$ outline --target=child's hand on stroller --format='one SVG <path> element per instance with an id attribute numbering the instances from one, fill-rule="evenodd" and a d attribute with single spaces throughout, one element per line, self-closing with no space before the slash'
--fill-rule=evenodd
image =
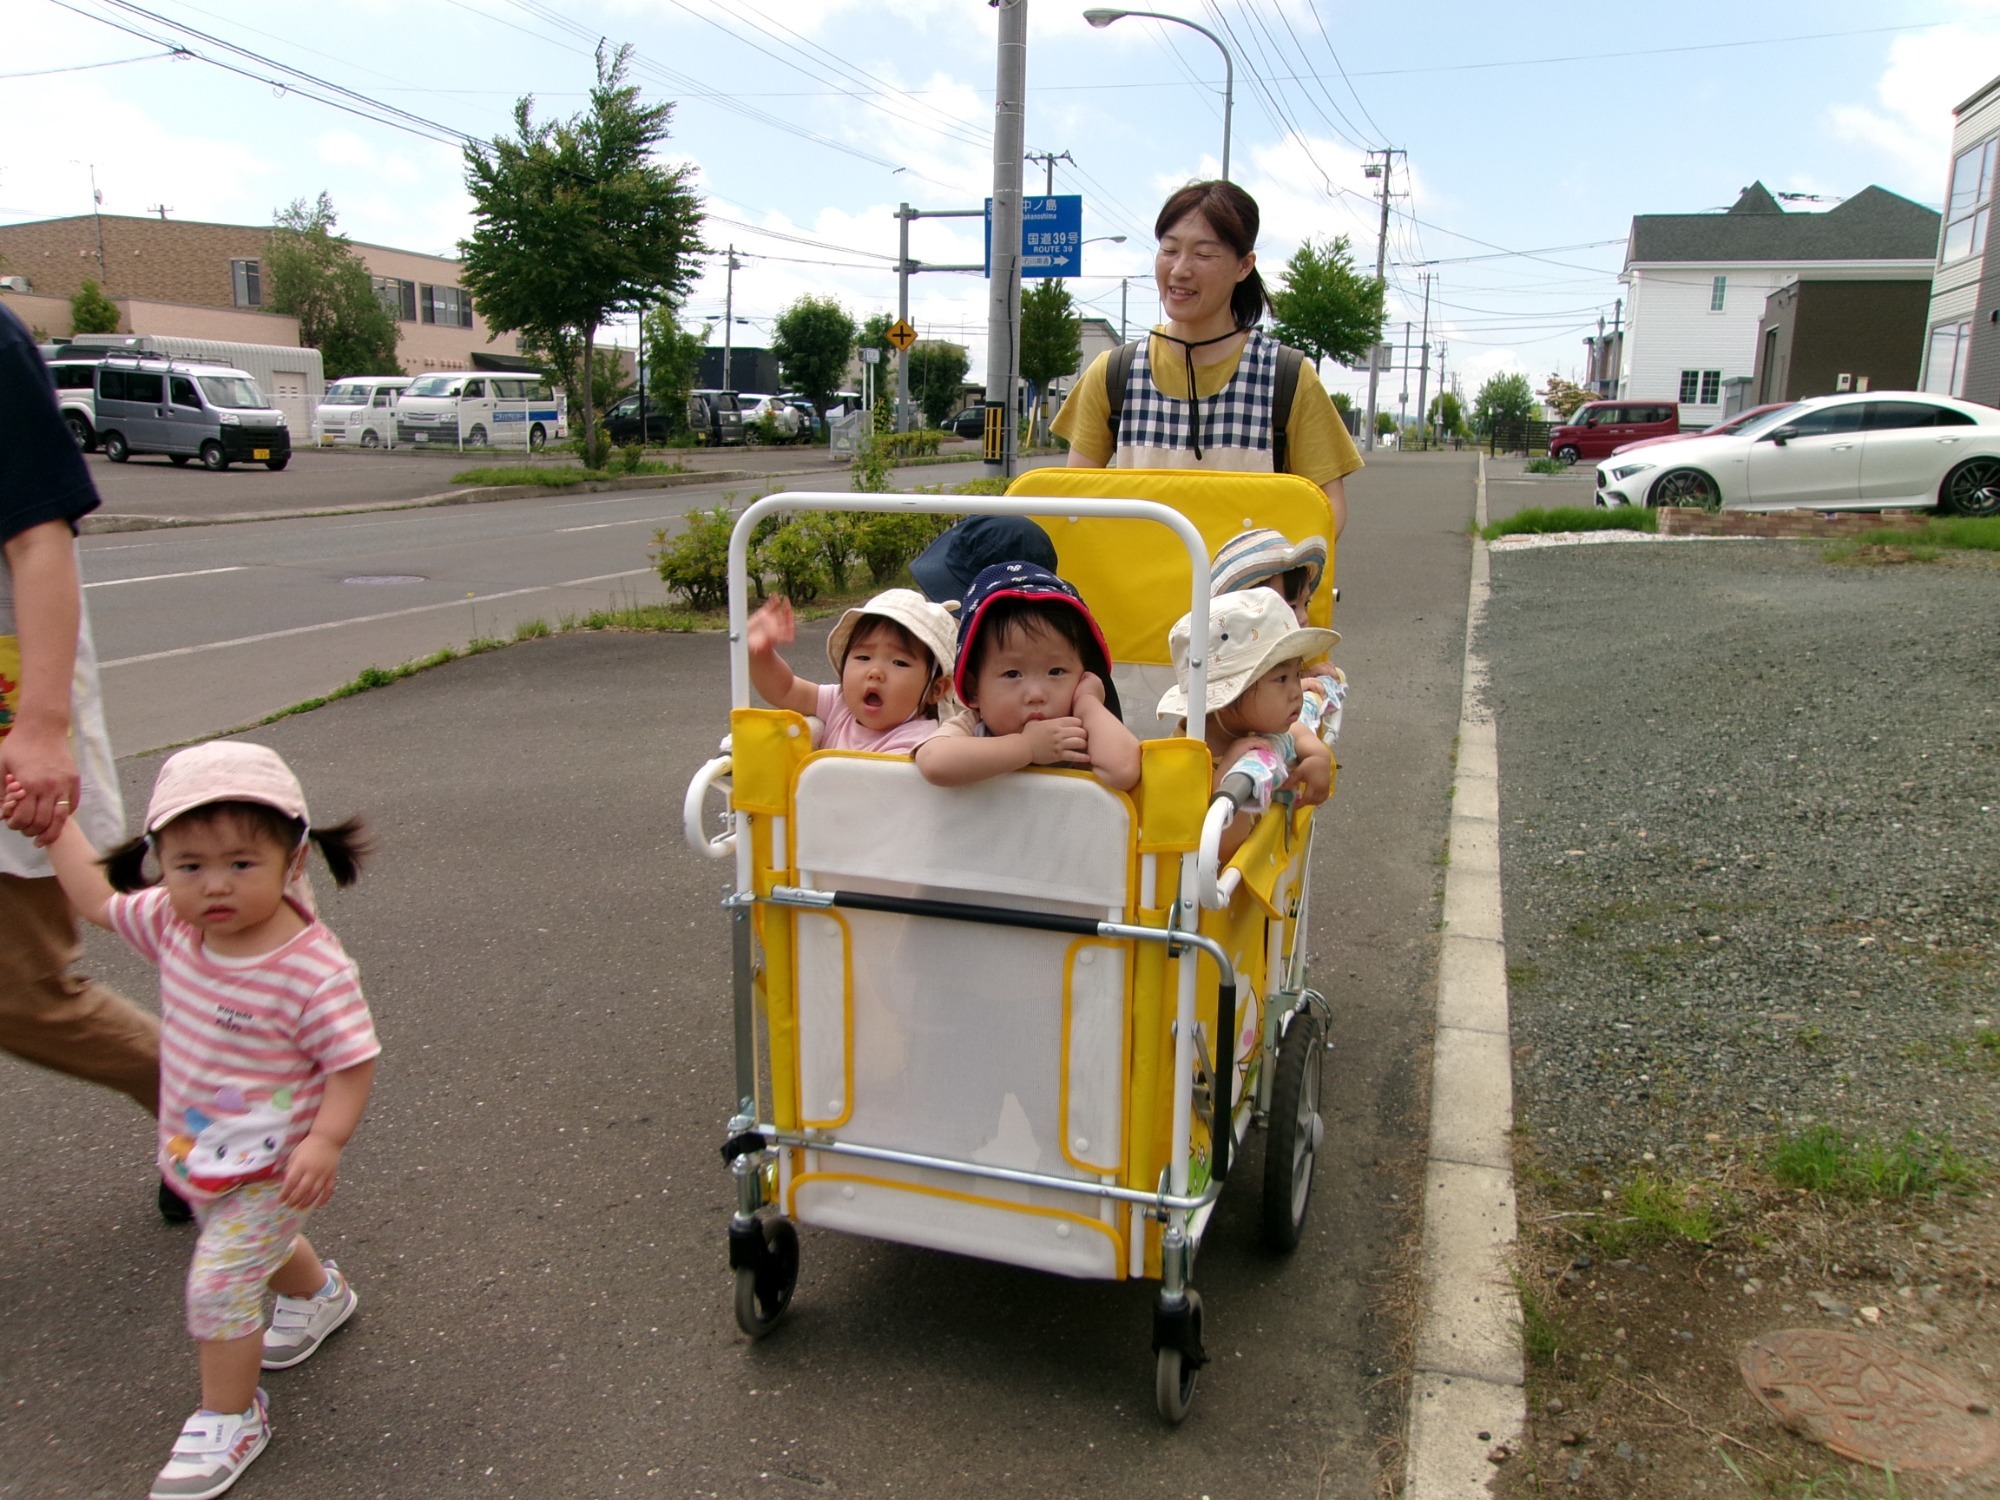
<path id="1" fill-rule="evenodd" d="M 1038 765 L 1088 765 L 1087 736 L 1081 719 L 1071 716 L 1031 721 L 1020 731 L 1029 751 L 1030 763 Z"/>
<path id="2" fill-rule="evenodd" d="M 765 655 L 773 652 L 780 646 L 793 644 L 796 631 L 794 611 L 788 597 L 780 595 L 770 599 L 751 616 L 746 626 L 746 642 L 751 655 Z"/>
<path id="3" fill-rule="evenodd" d="M 1295 791 L 1299 805 L 1311 807 L 1325 803 L 1331 794 L 1333 760 L 1330 752 L 1316 737 L 1306 736 L 1298 739 L 1300 753 L 1297 763 L 1282 789 Z"/>

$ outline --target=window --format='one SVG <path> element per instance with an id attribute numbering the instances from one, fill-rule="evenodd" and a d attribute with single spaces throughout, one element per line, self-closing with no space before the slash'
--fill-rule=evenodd
<path id="1" fill-rule="evenodd" d="M 1983 251 L 1996 165 L 1996 149 L 2000 149 L 2000 138 L 1994 138 L 1973 147 L 1958 156 L 1954 163 L 1939 264 L 1947 264 Z"/>
<path id="2" fill-rule="evenodd" d="M 56 385 L 61 389 L 90 389 L 95 382 L 96 366 L 91 364 L 57 364 L 52 367 Z"/>
<path id="3" fill-rule="evenodd" d="M 1717 275 L 1713 277 L 1710 304 L 1710 311 L 1720 311 L 1724 309 L 1727 281 L 1726 275 Z"/>
<path id="4" fill-rule="evenodd" d="M 1683 370 L 1680 374 L 1679 402 L 1684 405 L 1713 405 L 1719 400 L 1721 377 L 1720 370 Z"/>
<path id="5" fill-rule="evenodd" d="M 172 404 L 183 407 L 198 409 L 202 404 L 193 381 L 186 377 L 172 377 L 170 384 Z"/>
<path id="6" fill-rule="evenodd" d="M 484 399 L 486 395 L 485 382 L 481 380 L 470 380 L 465 383 L 462 392 L 463 399 Z"/>
<path id="7" fill-rule="evenodd" d="M 1929 393 L 1961 397 L 1964 393 L 1965 369 L 1969 352 L 1970 320 L 1935 326 L 1931 331 L 1923 388 Z"/>
<path id="8" fill-rule="evenodd" d="M 469 328 L 473 327 L 472 308 L 469 297 L 461 288 L 427 285 L 421 287 L 420 307 L 421 321 L 446 326 Z"/>
<path id="9" fill-rule="evenodd" d="M 389 387 L 375 390 L 371 404 L 375 408 L 387 408 L 393 404 L 393 392 Z"/>
<path id="10" fill-rule="evenodd" d="M 1801 438 L 1854 433 L 1860 429 L 1861 404 L 1849 402 L 1841 405 L 1808 409 L 1789 424 L 1792 437 Z"/>
<path id="11" fill-rule="evenodd" d="M 400 322 L 418 322 L 417 283 L 392 277 L 374 277 L 373 284 L 376 296 L 386 310 Z"/>
<path id="12" fill-rule="evenodd" d="M 230 261 L 234 303 L 238 307 L 258 307 L 262 304 L 260 265 L 257 259 L 235 259 Z"/>
<path id="13" fill-rule="evenodd" d="M 1865 429 L 1871 431 L 1948 426 L 1973 425 L 1973 418 L 1962 412 L 1916 401 L 1883 401 L 1867 403 L 1863 424 Z"/>
<path id="14" fill-rule="evenodd" d="M 103 399 L 159 404 L 164 398 L 164 383 L 161 374 L 108 368 L 101 371 L 99 395 Z"/>

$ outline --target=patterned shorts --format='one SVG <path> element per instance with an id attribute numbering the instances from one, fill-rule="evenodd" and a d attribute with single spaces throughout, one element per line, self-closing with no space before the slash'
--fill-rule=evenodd
<path id="1" fill-rule="evenodd" d="M 200 1235 L 188 1276 L 186 1302 L 188 1331 L 196 1340 L 229 1341 L 260 1332 L 265 1324 L 263 1301 L 269 1280 L 286 1262 L 309 1214 L 281 1204 L 282 1182 L 274 1179 L 245 1185 L 215 1200 L 192 1202 L 200 1227 Z"/>

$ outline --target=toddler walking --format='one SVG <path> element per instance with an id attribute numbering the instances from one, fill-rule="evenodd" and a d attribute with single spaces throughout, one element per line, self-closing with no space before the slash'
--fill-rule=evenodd
<path id="1" fill-rule="evenodd" d="M 308 840 L 318 844 L 337 885 L 350 885 L 367 850 L 359 820 L 313 828 L 300 784 L 281 758 L 267 747 L 217 741 L 178 752 L 161 765 L 142 835 L 100 861 L 73 820 L 49 850 L 63 889 L 81 916 L 114 932 L 159 969 L 162 1023 L 158 1162 L 165 1181 L 191 1202 L 201 1227 L 186 1290 L 187 1325 L 199 1351 L 201 1398 L 149 1492 L 153 1500 L 207 1500 L 228 1490 L 269 1441 L 271 1427 L 258 1369 L 287 1369 L 310 1357 L 354 1312 L 358 1298 L 333 1261 L 320 1259 L 301 1231 L 309 1214 L 331 1199 L 341 1155 L 365 1109 L 380 1048 L 354 966 L 333 934 L 318 921 L 305 871 Z M 262 1300 L 267 1287 L 276 1294 L 276 1314 L 266 1328 Z M 20 795 L 11 781 L 0 809 Z"/>

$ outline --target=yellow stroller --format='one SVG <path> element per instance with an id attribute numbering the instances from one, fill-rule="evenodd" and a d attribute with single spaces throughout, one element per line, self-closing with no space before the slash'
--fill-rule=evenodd
<path id="1" fill-rule="evenodd" d="M 728 1240 L 739 1326 L 761 1339 L 785 1316 L 797 1280 L 800 1223 L 1090 1279 L 1158 1278 L 1152 1337 L 1158 1410 L 1171 1423 L 1184 1418 L 1206 1356 L 1192 1264 L 1238 1146 L 1254 1123 L 1268 1126 L 1261 1221 L 1274 1247 L 1292 1249 L 1307 1211 L 1321 1123 L 1317 1108 L 1326 1001 L 1307 986 L 1303 943 L 1313 812 L 1280 800 L 1221 869 L 1217 843 L 1238 809 L 1236 787 L 1214 796 L 1201 716 L 1205 663 L 1193 661 L 1188 736 L 1145 742 L 1139 785 L 1119 794 L 1082 771 L 1039 767 L 965 788 L 931 787 L 906 758 L 814 749 L 806 719 L 751 705 L 745 632 L 749 533 L 770 512 L 851 509 L 1031 515 L 1052 535 L 1064 575 L 1090 603 L 1118 663 L 1165 665 L 1168 627 L 1187 608 L 1206 618 L 1210 555 L 1248 526 L 1331 537 L 1327 500 L 1315 486 L 1290 476 L 1044 469 L 1022 477 L 1003 498 L 787 493 L 758 500 L 736 522 L 730 548 L 731 737 L 688 786 L 683 823 L 692 848 L 731 863 L 737 1105 L 723 1150 L 738 1189 Z M 713 836 L 703 824 L 711 791 L 726 798 L 725 830 Z M 1325 624 L 1333 595 L 1331 557 L 1310 614 Z"/>

